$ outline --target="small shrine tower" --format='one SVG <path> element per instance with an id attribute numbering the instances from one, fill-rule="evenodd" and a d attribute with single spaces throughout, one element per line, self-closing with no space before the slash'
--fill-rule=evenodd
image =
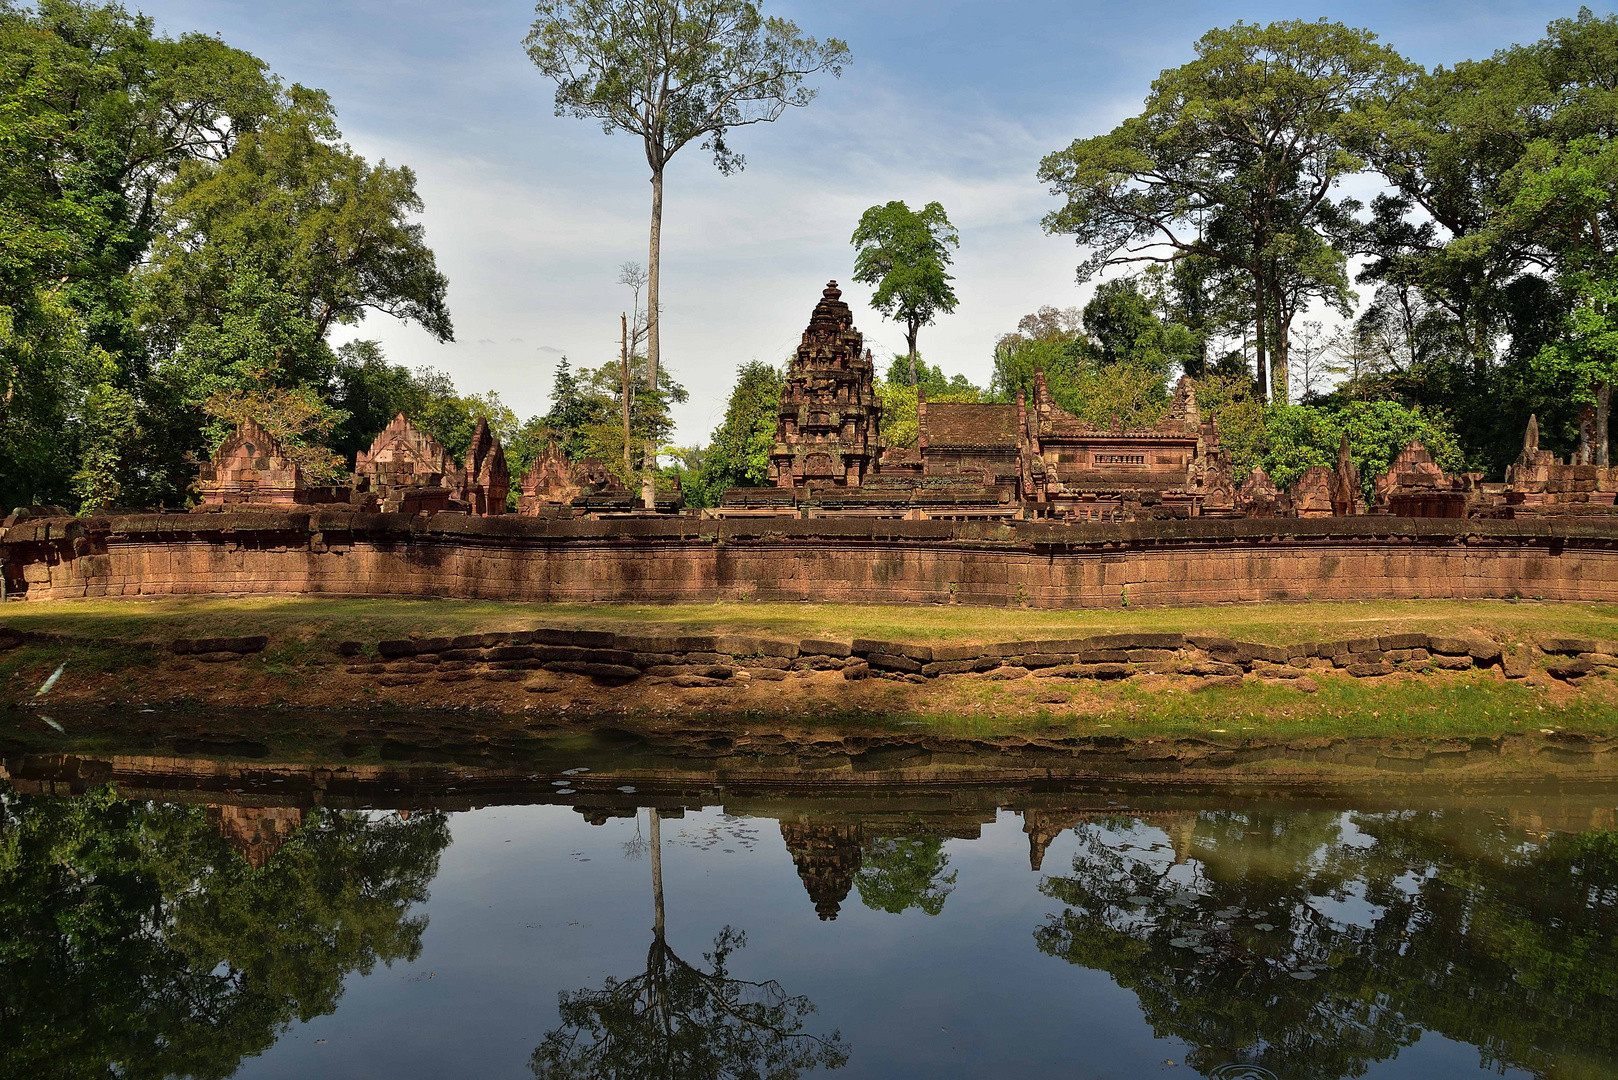
<path id="1" fill-rule="evenodd" d="M 814 486 L 859 487 L 880 454 L 881 406 L 875 395 L 873 361 L 834 280 L 830 281 L 817 304 L 789 370 L 781 398 L 775 444 L 771 453 L 769 479 L 779 488 Z"/>

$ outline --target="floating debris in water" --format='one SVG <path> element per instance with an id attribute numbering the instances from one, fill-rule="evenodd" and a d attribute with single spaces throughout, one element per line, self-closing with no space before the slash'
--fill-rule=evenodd
<path id="1" fill-rule="evenodd" d="M 45 696 L 54 686 L 62 674 L 67 663 L 64 660 L 45 681 L 36 692 L 35 697 L 37 698 Z"/>
<path id="2" fill-rule="evenodd" d="M 1263 932 L 1270 932 L 1275 930 L 1275 925 L 1265 922 L 1264 922 L 1254 924 L 1254 929 Z"/>
<path id="3" fill-rule="evenodd" d="M 585 767 L 576 767 L 566 770 L 564 770 L 561 775 L 570 776 L 587 773 L 591 770 Z"/>
<path id="4" fill-rule="evenodd" d="M 569 788 L 559 788 L 553 793 L 560 795 L 572 795 L 577 793 L 575 789 Z"/>
<path id="5" fill-rule="evenodd" d="M 622 793 L 636 793 L 636 788 L 632 785 L 624 785 L 618 787 L 616 790 Z"/>
<path id="6" fill-rule="evenodd" d="M 1293 971 L 1288 973 L 1292 978 L 1301 981 L 1307 981 L 1315 979 L 1317 977 L 1315 972 L 1307 970 Z"/>
<path id="7" fill-rule="evenodd" d="M 46 715 L 40 713 L 39 717 L 43 722 L 59 733 L 66 734 L 65 730 L 58 722 Z"/>
<path id="8" fill-rule="evenodd" d="M 1178 948 L 1193 948 L 1196 943 L 1194 938 L 1182 936 L 1171 939 L 1169 943 L 1171 947 Z"/>

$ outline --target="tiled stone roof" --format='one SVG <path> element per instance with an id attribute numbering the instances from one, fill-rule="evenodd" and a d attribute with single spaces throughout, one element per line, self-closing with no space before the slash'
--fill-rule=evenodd
<path id="1" fill-rule="evenodd" d="M 930 448 L 990 448 L 1015 450 L 1018 444 L 1016 405 L 928 402 L 927 407 L 927 439 Z"/>

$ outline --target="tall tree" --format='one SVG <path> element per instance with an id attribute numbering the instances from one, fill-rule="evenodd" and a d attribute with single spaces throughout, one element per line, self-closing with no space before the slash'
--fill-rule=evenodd
<path id="1" fill-rule="evenodd" d="M 723 421 L 713 432 L 696 490 L 688 493 L 688 505 L 718 505 L 726 488 L 763 485 L 767 479 L 769 459 L 776 433 L 783 376 L 779 369 L 761 361 L 754 360 L 740 367 L 728 400 Z"/>
<path id="2" fill-rule="evenodd" d="M 199 440 L 194 417 L 202 403 L 218 395 L 329 393 L 339 364 L 326 341 L 332 329 L 375 311 L 419 324 L 441 342 L 453 339 L 446 299 L 447 283 L 415 217 L 423 209 L 410 169 L 370 163 L 341 143 L 330 102 L 324 93 L 293 86 L 276 114 L 242 139 L 222 162 L 189 162 L 160 193 L 163 229 L 136 284 L 142 301 L 138 313 L 158 364 L 154 389 L 171 427 L 166 439 L 144 451 L 168 467 L 170 491 L 185 489 L 184 455 L 224 436 L 219 424 Z"/>
<path id="3" fill-rule="evenodd" d="M 1409 78 L 1410 65 L 1368 32 L 1325 21 L 1238 25 L 1208 33 L 1196 43 L 1197 60 L 1159 75 L 1142 111 L 1106 135 L 1079 140 L 1042 160 L 1038 177 L 1067 202 L 1044 219 L 1047 232 L 1070 234 L 1091 253 L 1078 270 L 1082 281 L 1106 266 L 1144 261 L 1167 262 L 1197 255 L 1227 264 L 1249 278 L 1261 396 L 1268 396 L 1270 362 L 1285 371 L 1287 323 L 1310 295 L 1334 298 L 1346 287 L 1343 246 L 1336 236 L 1348 207 L 1331 199 L 1338 180 L 1365 167 L 1360 152 L 1381 103 Z"/>
<path id="4" fill-rule="evenodd" d="M 916 385 L 917 336 L 921 326 L 932 324 L 938 313 L 952 313 L 959 304 L 946 269 L 952 261 L 950 249 L 959 246 L 959 237 L 940 202 L 930 202 L 921 211 L 913 211 L 901 200 L 866 209 L 850 241 L 857 249 L 854 280 L 876 287 L 871 304 L 887 317 L 905 324 L 911 384 Z"/>
<path id="5" fill-rule="evenodd" d="M 734 128 L 777 120 L 789 106 L 807 107 L 818 91 L 803 84 L 808 76 L 826 70 L 838 77 L 851 55 L 844 41 L 804 37 L 792 21 L 761 15 L 759 0 L 540 0 L 525 46 L 530 59 L 544 75 L 556 81 L 555 114 L 600 121 L 605 132 L 622 131 L 641 138 L 651 175 L 652 195 L 647 288 L 647 387 L 660 387 L 660 261 L 665 168 L 675 152 L 699 139 L 723 175 L 742 169 L 745 160 L 726 141 Z M 656 446 L 647 446 L 643 496 L 650 507 L 655 497 Z"/>

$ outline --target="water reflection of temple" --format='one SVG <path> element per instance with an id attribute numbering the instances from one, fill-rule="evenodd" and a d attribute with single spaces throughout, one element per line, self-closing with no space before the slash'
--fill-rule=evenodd
<path id="1" fill-rule="evenodd" d="M 850 891 L 862 861 L 863 830 L 860 824 L 790 822 L 783 819 L 779 824 L 784 841 L 806 890 L 821 920 L 834 920 Z"/>
<path id="2" fill-rule="evenodd" d="M 257 807 L 210 803 L 206 808 L 208 820 L 253 869 L 262 869 L 303 822 L 304 811 L 297 807 Z"/>
<path id="3" fill-rule="evenodd" d="M 1183 865 L 1189 860 L 1199 812 L 1192 810 L 1145 811 L 1138 810 L 1076 811 L 1030 808 L 1022 811 L 1024 832 L 1029 838 L 1031 871 L 1040 872 L 1048 848 L 1062 833 L 1083 824 L 1099 821 L 1111 817 L 1123 817 L 1159 828 L 1168 835 L 1174 854 L 1174 865 Z"/>

